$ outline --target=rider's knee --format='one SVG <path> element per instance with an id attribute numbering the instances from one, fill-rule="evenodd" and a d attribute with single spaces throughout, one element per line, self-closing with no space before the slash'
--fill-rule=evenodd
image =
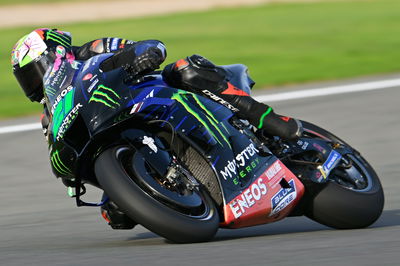
<path id="1" fill-rule="evenodd" d="M 212 91 L 218 88 L 219 84 L 225 80 L 226 73 L 223 69 L 218 67 L 210 61 L 203 57 L 199 55 L 192 55 L 192 56 L 179 60 L 174 63 L 167 65 L 164 69 L 162 73 L 164 80 L 170 85 L 182 89 L 188 90 L 192 90 L 196 91 L 200 89 L 206 89 Z"/>

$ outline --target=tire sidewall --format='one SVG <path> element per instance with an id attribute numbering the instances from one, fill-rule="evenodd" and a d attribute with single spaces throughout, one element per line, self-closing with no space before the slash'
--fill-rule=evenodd
<path id="1" fill-rule="evenodd" d="M 210 208 L 209 213 L 206 219 L 196 219 L 178 212 L 161 203 L 144 191 L 132 180 L 124 169 L 121 162 L 117 158 L 117 150 L 122 147 L 114 147 L 103 152 L 96 161 L 95 166 L 95 170 L 98 181 L 106 193 L 128 216 L 148 229 L 172 241 L 182 243 L 208 241 L 214 236 L 219 226 L 219 216 L 214 204 L 205 191 L 201 193 L 205 201 Z"/>

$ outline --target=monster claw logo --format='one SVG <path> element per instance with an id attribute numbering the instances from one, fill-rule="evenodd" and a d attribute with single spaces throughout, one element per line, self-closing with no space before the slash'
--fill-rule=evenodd
<path id="1" fill-rule="evenodd" d="M 46 40 L 51 40 L 56 42 L 67 48 L 70 48 L 71 46 L 71 37 L 66 34 L 64 34 L 55 30 L 51 30 L 47 32 Z"/>
<path id="2" fill-rule="evenodd" d="M 218 133 L 227 144 L 229 146 L 231 146 L 229 141 L 220 128 L 220 125 L 227 130 L 223 124 L 218 122 L 218 121 L 195 94 L 188 92 L 179 92 L 175 94 L 170 98 L 180 103 L 186 110 L 188 112 L 194 116 L 206 129 L 220 145 L 223 145 L 221 141 L 217 135 L 214 131 L 218 132 Z M 192 109 L 188 103 L 188 96 L 192 97 L 200 109 L 202 109 L 206 114 L 204 117 L 200 116 L 196 111 Z"/>
<path id="3" fill-rule="evenodd" d="M 114 90 L 103 85 L 99 85 L 95 91 L 93 93 L 90 99 L 89 98 L 89 103 L 92 102 L 97 102 L 103 104 L 108 107 L 114 109 L 121 105 L 117 101 L 121 99 L 120 97 Z"/>
<path id="4" fill-rule="evenodd" d="M 51 162 L 55 170 L 59 173 L 63 175 L 71 175 L 72 173 L 71 171 L 61 160 L 58 150 L 56 150 L 51 156 Z"/>

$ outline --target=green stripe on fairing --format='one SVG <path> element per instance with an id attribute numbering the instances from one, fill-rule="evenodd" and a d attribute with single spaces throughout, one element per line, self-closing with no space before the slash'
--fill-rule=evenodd
<path id="1" fill-rule="evenodd" d="M 208 117 L 207 117 L 220 134 L 228 144 L 230 147 L 230 144 L 228 140 L 227 140 L 225 135 L 219 130 L 219 128 L 215 123 L 217 123 L 218 123 L 223 126 L 223 127 L 228 134 L 230 132 L 228 131 L 223 123 L 220 123 L 219 122 L 214 116 L 204 105 L 197 96 L 198 95 L 192 94 L 193 97 L 198 105 L 207 113 L 209 117 Z M 210 117 L 214 120 L 215 124 L 208 118 Z"/>
<path id="2" fill-rule="evenodd" d="M 192 95 L 195 100 L 200 107 L 213 119 L 217 124 L 218 122 L 213 115 L 203 104 L 198 98 L 197 96 L 193 94 L 194 95 Z"/>
<path id="3" fill-rule="evenodd" d="M 221 126 L 222 124 L 222 126 L 228 134 L 230 133 L 224 124 L 225 123 L 220 123 Z"/>
<path id="4" fill-rule="evenodd" d="M 57 171 L 58 172 L 62 174 L 67 175 L 72 174 L 72 173 L 69 168 L 65 165 L 63 163 L 60 158 L 59 153 L 57 150 L 52 154 L 51 159 L 51 161 L 53 166 Z"/>
<path id="5" fill-rule="evenodd" d="M 219 123 L 219 122 L 214 116 L 204 105 L 197 96 L 198 95 L 192 94 L 193 98 L 195 99 L 197 103 L 215 122 L 220 124 L 225 130 L 229 135 L 229 131 L 228 130 L 223 123 Z M 221 135 L 225 138 L 224 134 L 223 134 L 220 132 Z M 228 143 L 230 146 L 229 142 Z"/>
<path id="6" fill-rule="evenodd" d="M 73 107 L 74 101 L 74 95 L 75 89 L 73 89 L 67 93 L 64 97 L 58 104 L 54 112 L 53 117 L 53 133 L 54 137 L 56 137 L 58 133 L 60 127 L 65 117 L 66 117 Z"/>
<path id="7" fill-rule="evenodd" d="M 259 129 L 261 129 L 263 125 L 263 121 L 266 116 L 272 111 L 272 109 L 270 106 L 265 113 L 261 116 L 259 125 L 258 126 Z"/>
<path id="8" fill-rule="evenodd" d="M 197 112 L 196 112 L 192 109 L 190 107 L 183 99 L 183 98 L 187 99 L 185 95 L 189 95 L 193 96 L 196 101 L 202 109 L 206 111 L 206 113 L 211 115 L 212 118 L 216 121 L 217 121 L 203 104 L 200 104 L 200 102 L 198 98 L 193 94 L 191 93 L 186 92 L 182 93 L 176 93 L 170 98 L 177 101 L 182 104 L 182 106 L 200 122 L 211 134 L 217 141 L 221 146 L 223 146 L 219 139 L 214 133 L 209 126 L 207 122 L 202 119 Z M 211 124 L 218 132 L 229 146 L 230 146 L 230 144 L 228 140 L 225 136 L 221 131 L 216 123 L 209 118 L 211 117 L 206 116 L 208 120 Z"/>

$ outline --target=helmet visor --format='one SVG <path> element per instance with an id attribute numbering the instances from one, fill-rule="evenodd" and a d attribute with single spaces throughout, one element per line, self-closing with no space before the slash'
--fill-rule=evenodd
<path id="1" fill-rule="evenodd" d="M 14 74 L 25 94 L 31 101 L 40 101 L 43 97 L 43 79 L 44 75 L 49 67 L 50 67 L 50 63 L 47 56 L 43 54 L 42 56 L 26 65 L 24 67 L 14 66 Z"/>

